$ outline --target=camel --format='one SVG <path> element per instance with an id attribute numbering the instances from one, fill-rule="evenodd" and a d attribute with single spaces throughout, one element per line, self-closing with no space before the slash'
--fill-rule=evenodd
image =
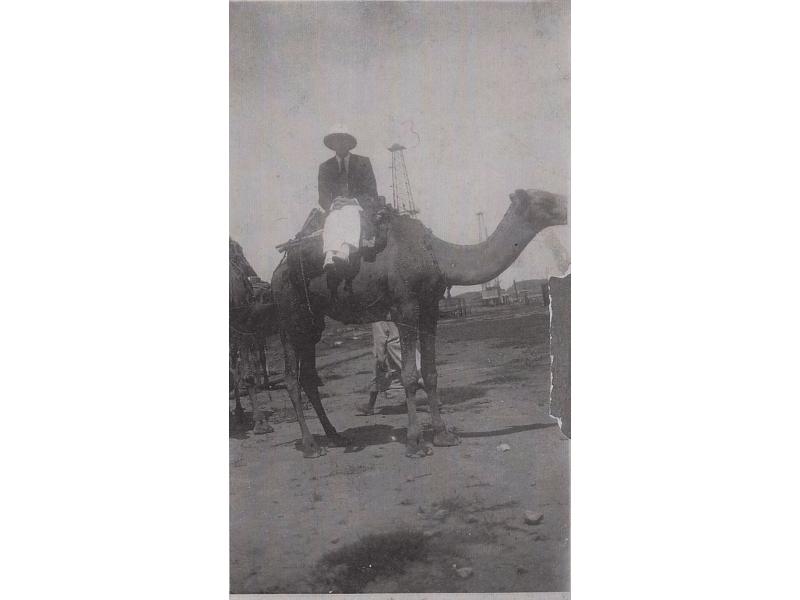
<path id="1" fill-rule="evenodd" d="M 240 380 L 245 378 L 249 398 L 253 409 L 254 433 L 268 433 L 272 430 L 263 411 L 259 409 L 255 401 L 256 385 L 253 376 L 259 366 L 266 372 L 265 366 L 266 358 L 264 349 L 266 336 L 277 331 L 274 319 L 274 306 L 268 302 L 268 291 L 260 292 L 254 288 L 251 278 L 257 278 L 257 274 L 244 256 L 241 246 L 236 241 L 229 239 L 229 343 L 230 357 L 233 364 L 229 365 L 229 385 L 234 392 L 235 402 L 235 414 L 239 423 L 243 422 L 244 412 L 240 402 L 239 389 Z M 254 364 L 254 353 L 258 353 L 260 365 Z M 265 381 L 267 390 L 270 382 Z"/>
<path id="2" fill-rule="evenodd" d="M 321 244 L 299 244 L 288 251 L 272 276 L 272 289 L 284 352 L 286 385 L 301 428 L 303 457 L 314 458 L 326 454 L 325 447 L 317 443 L 308 428 L 301 407 L 300 386 L 313 406 L 331 446 L 347 446 L 350 442 L 336 430 L 327 417 L 318 393 L 315 363 L 315 347 L 324 328 L 325 315 L 344 324 L 369 323 L 386 320 L 387 312 L 399 327 L 403 360 L 401 378 L 405 390 L 408 415 L 406 457 L 422 457 L 433 452 L 424 443 L 416 409 L 415 347 L 419 337 L 421 357 L 421 372 L 432 421 L 434 446 L 452 446 L 460 443 L 459 437 L 447 427 L 441 414 L 437 385 L 435 342 L 440 300 L 448 286 L 480 284 L 494 279 L 510 266 L 536 234 L 547 227 L 567 223 L 566 198 L 549 192 L 536 190 L 518 190 L 510 195 L 511 204 L 498 227 L 485 242 L 467 246 L 451 244 L 438 238 L 420 222 L 405 215 L 393 214 L 388 220 L 385 245 L 371 260 L 354 261 L 350 273 L 338 280 L 322 272 Z"/>

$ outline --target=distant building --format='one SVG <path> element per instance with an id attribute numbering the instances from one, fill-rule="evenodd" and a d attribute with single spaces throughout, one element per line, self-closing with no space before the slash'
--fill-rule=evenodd
<path id="1" fill-rule="evenodd" d="M 469 309 L 464 298 L 455 297 L 449 298 L 446 297 L 440 300 L 439 305 L 439 317 L 443 319 L 452 318 L 463 318 L 469 315 Z"/>
<path id="2" fill-rule="evenodd" d="M 468 306 L 479 306 L 482 302 L 482 291 L 469 291 L 453 296 L 453 298 L 458 298 L 464 300 Z"/>
<path id="3" fill-rule="evenodd" d="M 498 286 L 488 286 L 481 291 L 481 296 L 482 304 L 486 306 L 495 306 L 502 303 L 502 289 Z"/>
<path id="4" fill-rule="evenodd" d="M 547 284 L 547 279 L 532 279 L 528 280 L 516 281 L 504 292 L 510 296 L 511 302 L 517 302 L 527 304 L 531 303 L 532 299 L 536 297 L 542 298 L 542 302 L 544 302 L 544 298 L 542 294 L 542 286 Z"/>

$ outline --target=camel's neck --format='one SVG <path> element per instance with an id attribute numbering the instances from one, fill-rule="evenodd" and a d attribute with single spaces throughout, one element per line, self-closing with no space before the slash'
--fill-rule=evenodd
<path id="1" fill-rule="evenodd" d="M 497 228 L 485 242 L 473 245 L 458 245 L 449 243 L 433 236 L 431 242 L 433 252 L 446 279 L 448 285 L 473 285 L 487 282 L 497 277 L 510 266 L 526 246 L 543 227 L 537 229 L 526 223 L 519 220 L 511 207 Z"/>

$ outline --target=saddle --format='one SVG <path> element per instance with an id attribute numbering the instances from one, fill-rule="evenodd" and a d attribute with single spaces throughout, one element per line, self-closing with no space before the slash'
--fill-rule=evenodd
<path id="1" fill-rule="evenodd" d="M 341 280 L 351 281 L 359 271 L 361 261 L 374 262 L 378 254 L 386 247 L 388 236 L 388 226 L 394 210 L 385 205 L 385 198 L 381 196 L 371 202 L 359 201 L 362 208 L 360 215 L 361 222 L 359 247 L 351 252 L 348 264 L 337 267 L 336 274 L 329 276 L 329 286 L 336 287 Z M 276 246 L 279 251 L 286 252 L 286 260 L 292 277 L 297 281 L 302 280 L 306 282 L 323 273 L 324 255 L 322 249 L 322 236 L 326 213 L 318 208 L 313 208 L 300 230 L 293 239 Z"/>

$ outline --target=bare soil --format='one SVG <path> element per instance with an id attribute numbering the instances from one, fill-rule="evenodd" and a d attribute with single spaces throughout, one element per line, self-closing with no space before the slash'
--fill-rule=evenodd
<path id="1" fill-rule="evenodd" d="M 318 347 L 318 369 L 323 380 L 323 403 L 333 424 L 354 443 L 348 448 L 329 447 L 327 455 L 312 460 L 301 457 L 299 428 L 285 389 L 260 393 L 258 401 L 270 407 L 274 433 L 259 436 L 230 420 L 230 573 L 232 593 L 346 593 L 567 591 L 569 587 L 569 442 L 548 414 L 549 385 L 548 314 L 542 306 L 511 306 L 482 310 L 463 320 L 439 322 L 437 364 L 445 420 L 463 438 L 460 447 L 435 447 L 432 457 L 407 459 L 403 452 L 407 419 L 403 391 L 391 391 L 379 400 L 375 416 L 358 416 L 354 404 L 365 401 L 372 374 L 371 331 L 368 326 L 346 327 L 332 321 Z M 429 444 L 432 438 L 424 391 L 419 391 L 420 416 Z M 270 347 L 270 368 L 282 371 L 278 340 Z M 311 431 L 325 441 L 313 409 L 305 412 Z M 526 510 L 545 515 L 538 525 L 525 524 Z M 500 444 L 511 446 L 506 452 L 498 449 Z"/>

